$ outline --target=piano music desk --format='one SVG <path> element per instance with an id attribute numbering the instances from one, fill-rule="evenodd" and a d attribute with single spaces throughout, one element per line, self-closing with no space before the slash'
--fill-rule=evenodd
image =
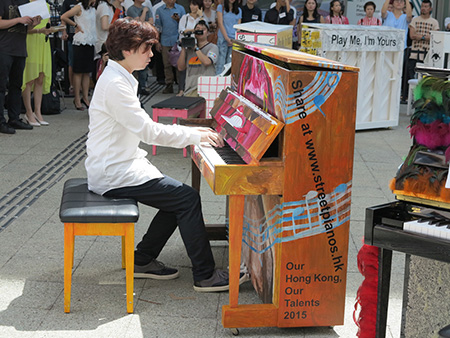
<path id="1" fill-rule="evenodd" d="M 206 102 L 204 98 L 200 97 L 179 97 L 175 96 L 152 105 L 152 117 L 155 122 L 159 122 L 159 117 L 173 117 L 172 123 L 174 124 L 177 123 L 177 119 L 180 118 L 184 119 L 194 117 L 199 117 L 204 118 L 206 113 Z M 155 156 L 156 154 L 156 147 L 154 144 L 152 147 L 152 155 Z M 187 155 L 187 151 L 185 147 L 183 150 L 183 156 L 186 157 Z"/>

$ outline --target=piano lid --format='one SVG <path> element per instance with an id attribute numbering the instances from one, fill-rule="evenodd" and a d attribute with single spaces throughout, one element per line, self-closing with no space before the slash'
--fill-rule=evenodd
<path id="1" fill-rule="evenodd" d="M 343 64 L 338 62 L 291 49 L 275 46 L 233 40 L 235 48 L 239 50 L 249 50 L 286 63 L 319 68 L 340 70 L 358 72 L 359 68 Z"/>
<path id="2" fill-rule="evenodd" d="M 284 124 L 271 115 L 263 111 L 257 106 L 244 97 L 228 89 L 222 91 L 216 100 L 215 104 L 210 113 L 215 121 L 215 130 L 220 133 L 233 150 L 236 151 L 247 164 L 257 164 L 276 137 L 283 128 Z"/>

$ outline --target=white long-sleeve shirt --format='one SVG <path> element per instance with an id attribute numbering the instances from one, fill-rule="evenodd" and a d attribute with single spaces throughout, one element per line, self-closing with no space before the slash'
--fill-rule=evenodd
<path id="1" fill-rule="evenodd" d="M 107 66 L 97 82 L 89 109 L 89 130 L 87 144 L 87 158 L 85 162 L 89 189 L 98 194 L 103 194 L 110 190 L 123 187 L 140 185 L 152 179 L 163 177 L 160 171 L 146 159 L 147 152 L 139 148 L 140 141 L 149 144 L 182 148 L 191 144 L 199 144 L 201 136 L 199 132 L 193 128 L 175 125 L 166 125 L 154 122 L 142 108 L 136 94 L 138 82 L 129 72 L 118 63 L 110 60 Z"/>

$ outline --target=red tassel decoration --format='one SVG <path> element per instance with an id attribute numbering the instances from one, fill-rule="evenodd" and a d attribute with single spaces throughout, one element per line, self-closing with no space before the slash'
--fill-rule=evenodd
<path id="1" fill-rule="evenodd" d="M 362 338 L 374 338 L 376 335 L 376 321 L 377 309 L 378 287 L 379 248 L 377 247 L 364 244 L 362 248 L 359 251 L 357 256 L 358 268 L 360 272 L 365 278 L 357 292 L 355 307 L 353 315 L 354 322 L 359 327 L 357 337 Z"/>

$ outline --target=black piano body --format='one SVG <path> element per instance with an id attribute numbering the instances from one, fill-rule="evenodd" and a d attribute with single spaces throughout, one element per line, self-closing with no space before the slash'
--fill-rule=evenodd
<path id="1" fill-rule="evenodd" d="M 408 254 L 450 263 L 450 240 L 404 231 L 403 226 L 405 222 L 412 221 L 418 218 L 414 213 L 414 209 L 428 206 L 402 201 L 397 201 L 366 208 L 364 244 L 380 247 L 379 260 L 378 301 L 377 307 L 376 334 L 376 338 L 384 338 L 386 334 L 386 327 L 392 260 L 392 251 L 396 251 Z M 437 210 L 446 210 L 441 208 L 434 208 Z"/>

